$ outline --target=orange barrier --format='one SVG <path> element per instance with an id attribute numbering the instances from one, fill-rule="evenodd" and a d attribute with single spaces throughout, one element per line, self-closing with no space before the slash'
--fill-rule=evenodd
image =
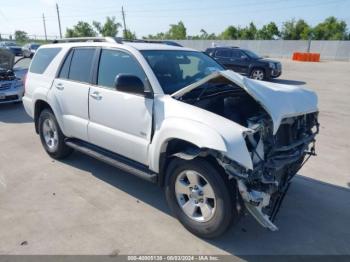
<path id="1" fill-rule="evenodd" d="M 292 60 L 300 61 L 315 62 L 319 62 L 320 60 L 320 53 L 308 53 L 298 52 L 294 52 L 292 58 Z"/>

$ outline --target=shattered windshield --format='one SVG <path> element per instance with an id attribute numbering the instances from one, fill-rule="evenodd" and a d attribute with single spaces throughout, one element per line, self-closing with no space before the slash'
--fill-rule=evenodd
<path id="1" fill-rule="evenodd" d="M 155 74 L 165 94 L 171 94 L 207 76 L 216 71 L 225 70 L 217 62 L 205 54 L 194 51 L 172 50 L 145 50 L 141 52 L 151 67 Z"/>

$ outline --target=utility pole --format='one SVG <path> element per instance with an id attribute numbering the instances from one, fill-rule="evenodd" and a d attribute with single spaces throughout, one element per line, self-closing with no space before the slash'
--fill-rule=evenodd
<path id="1" fill-rule="evenodd" d="M 122 13 L 124 28 L 124 38 L 127 38 L 127 32 L 125 19 L 125 15 L 124 10 L 122 5 Z"/>
<path id="2" fill-rule="evenodd" d="M 47 40 L 47 36 L 46 25 L 44 13 L 43 14 L 42 18 L 43 16 L 43 22 L 45 37 L 46 42 Z"/>
<path id="3" fill-rule="evenodd" d="M 56 7 L 58 20 L 59 30 L 61 40 L 62 38 L 61 23 L 59 9 L 58 5 L 56 2 Z"/>

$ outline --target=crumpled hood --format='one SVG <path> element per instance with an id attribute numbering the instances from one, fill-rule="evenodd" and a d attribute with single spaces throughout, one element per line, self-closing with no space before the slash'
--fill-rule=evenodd
<path id="1" fill-rule="evenodd" d="M 0 49 L 0 68 L 4 70 L 12 70 L 14 65 L 15 56 L 9 51 L 5 49 Z"/>
<path id="2" fill-rule="evenodd" d="M 211 80 L 222 76 L 231 81 L 242 88 L 258 102 L 267 112 L 271 116 L 273 123 L 273 128 L 274 134 L 276 133 L 282 120 L 287 117 L 291 117 L 318 111 L 317 105 L 318 101 L 316 93 L 308 89 L 296 86 L 279 84 L 269 82 L 253 80 L 240 75 L 230 70 L 222 71 L 215 72 L 200 80 L 172 94 L 173 98 L 178 98 L 198 87 Z"/>

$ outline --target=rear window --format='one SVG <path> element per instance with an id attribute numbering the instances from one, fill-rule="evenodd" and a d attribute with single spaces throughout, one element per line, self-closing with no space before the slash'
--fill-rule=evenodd
<path id="1" fill-rule="evenodd" d="M 43 48 L 38 50 L 31 64 L 30 69 L 29 71 L 32 73 L 43 74 L 51 62 L 61 50 L 61 48 Z"/>

